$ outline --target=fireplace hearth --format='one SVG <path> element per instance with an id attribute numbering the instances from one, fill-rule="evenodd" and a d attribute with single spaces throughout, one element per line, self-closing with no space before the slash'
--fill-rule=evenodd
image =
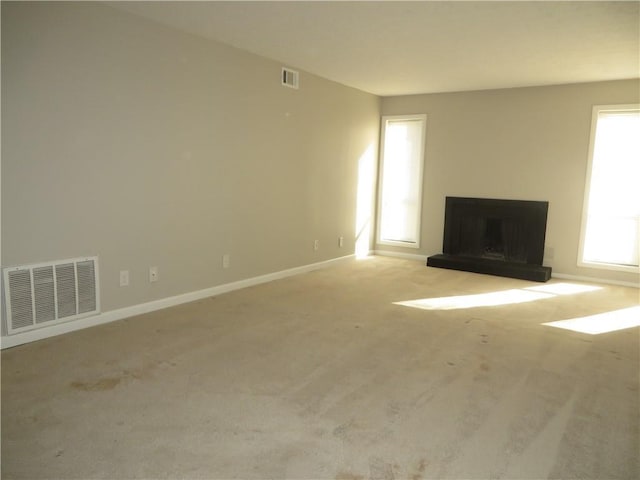
<path id="1" fill-rule="evenodd" d="M 446 197 L 443 254 L 431 256 L 427 261 L 427 266 L 445 268 L 545 282 L 551 277 L 551 268 L 542 266 L 546 229 L 548 202 L 519 200 L 487 199 L 460 197 Z"/>

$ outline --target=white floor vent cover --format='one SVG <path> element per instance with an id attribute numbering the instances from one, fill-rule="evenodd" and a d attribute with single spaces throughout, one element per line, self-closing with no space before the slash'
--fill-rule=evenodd
<path id="1" fill-rule="evenodd" d="M 98 282 L 98 257 L 85 257 L 3 269 L 4 285 L 7 314 L 7 332 L 11 334 L 72 320 L 99 313 L 100 308 Z"/>

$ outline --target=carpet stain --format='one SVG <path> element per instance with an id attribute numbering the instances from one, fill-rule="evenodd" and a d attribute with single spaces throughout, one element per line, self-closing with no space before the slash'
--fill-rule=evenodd
<path id="1" fill-rule="evenodd" d="M 133 380 L 142 381 L 153 377 L 154 371 L 158 369 L 171 369 L 177 366 L 176 362 L 170 361 L 159 360 L 138 369 L 129 370 L 125 368 L 121 370 L 119 377 L 112 376 L 101 379 L 95 382 L 88 382 L 74 381 L 69 385 L 73 388 L 84 391 L 103 391 L 110 390 L 114 388 L 123 381 L 129 381 Z"/>
<path id="2" fill-rule="evenodd" d="M 352 418 L 350 421 L 342 424 L 333 429 L 333 435 L 339 438 L 345 439 L 349 431 L 355 427 L 355 422 Z"/>
<path id="3" fill-rule="evenodd" d="M 481 370 L 486 372 L 490 370 L 490 368 L 488 364 L 484 362 L 480 364 L 480 368 Z"/>
<path id="4" fill-rule="evenodd" d="M 425 472 L 428 465 L 428 463 L 425 459 L 421 459 L 418 465 L 416 473 L 412 475 L 411 480 L 422 480 Z"/>
<path id="5" fill-rule="evenodd" d="M 70 386 L 76 390 L 85 391 L 104 391 L 111 390 L 117 386 L 121 382 L 121 378 L 108 377 L 99 380 L 95 382 L 83 382 L 77 381 L 71 382 Z"/>

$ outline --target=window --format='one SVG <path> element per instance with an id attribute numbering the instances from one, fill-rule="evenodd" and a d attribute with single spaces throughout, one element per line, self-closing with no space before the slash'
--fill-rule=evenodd
<path id="1" fill-rule="evenodd" d="M 584 266 L 638 272 L 640 242 L 640 105 L 622 105 L 620 106 L 595 106 L 593 110 L 591 138 L 584 208 L 578 264 Z"/>
<path id="2" fill-rule="evenodd" d="M 426 115 L 389 116 L 382 117 L 382 135 L 379 214 L 378 221 L 378 243 L 418 248 L 420 237 L 420 221 L 422 197 L 422 176 L 424 157 L 424 143 L 426 127 Z"/>

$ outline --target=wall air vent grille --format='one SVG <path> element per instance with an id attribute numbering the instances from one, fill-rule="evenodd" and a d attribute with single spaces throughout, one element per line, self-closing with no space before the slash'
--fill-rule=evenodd
<path id="1" fill-rule="evenodd" d="M 53 262 L 7 268 L 3 269 L 4 279 L 4 289 L 7 312 L 7 333 L 12 334 L 80 318 L 99 313 L 98 264 L 98 257 L 84 257 Z"/>
<path id="2" fill-rule="evenodd" d="M 281 77 L 282 85 L 292 88 L 297 89 L 299 88 L 299 72 L 283 67 L 282 70 L 282 75 Z"/>

